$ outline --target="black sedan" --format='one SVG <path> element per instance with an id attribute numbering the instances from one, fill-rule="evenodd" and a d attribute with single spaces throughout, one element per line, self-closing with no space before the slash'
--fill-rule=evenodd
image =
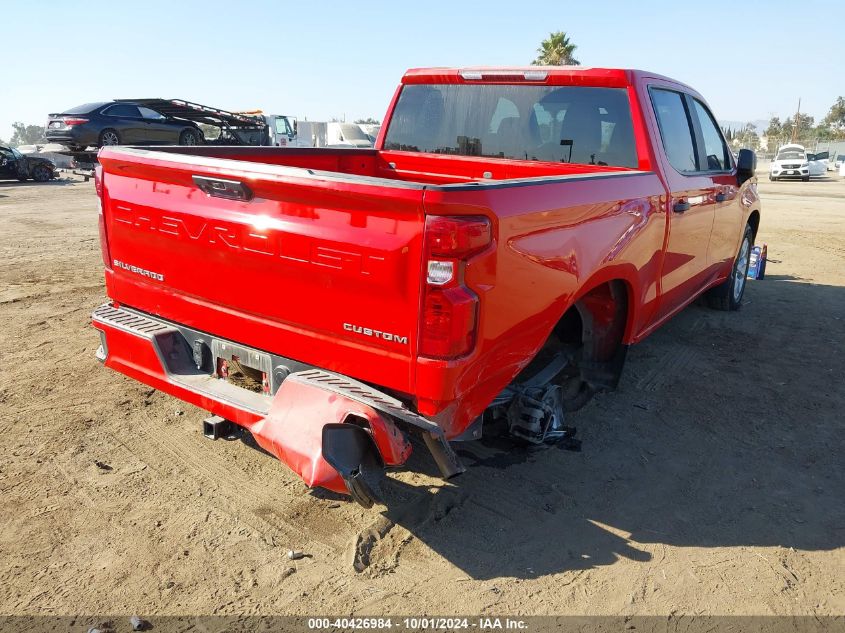
<path id="1" fill-rule="evenodd" d="M 203 134 L 194 122 L 167 117 L 150 108 L 127 102 L 102 102 L 81 105 L 59 113 L 49 115 L 46 131 L 47 141 L 65 145 L 74 150 L 82 150 L 89 146 L 101 147 L 107 145 L 195 145 L 203 143 Z"/>
<path id="2" fill-rule="evenodd" d="M 30 178 L 39 182 L 47 182 L 56 176 L 56 169 L 52 161 L 44 158 L 22 154 L 13 148 L 0 146 L 0 179 L 15 179 L 24 181 Z"/>

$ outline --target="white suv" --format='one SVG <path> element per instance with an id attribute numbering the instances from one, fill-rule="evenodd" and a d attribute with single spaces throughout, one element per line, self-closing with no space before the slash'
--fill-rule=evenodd
<path id="1" fill-rule="evenodd" d="M 802 145 L 791 144 L 780 147 L 775 158 L 770 165 L 769 178 L 772 182 L 784 178 L 800 178 L 804 181 L 809 181 L 810 177 L 810 167 L 806 152 Z"/>

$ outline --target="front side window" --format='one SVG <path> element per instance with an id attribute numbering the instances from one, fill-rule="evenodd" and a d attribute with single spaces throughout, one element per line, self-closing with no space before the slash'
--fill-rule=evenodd
<path id="1" fill-rule="evenodd" d="M 705 168 L 709 171 L 726 171 L 731 169 L 731 164 L 727 147 L 712 116 L 705 106 L 696 99 L 693 100 L 694 105 L 701 129 L 707 163 Z"/>
<path id="2" fill-rule="evenodd" d="M 524 160 L 618 166 L 636 168 L 638 161 L 629 102 L 626 89 L 569 86 L 462 84 L 450 85 L 408 85 L 403 87 L 385 137 L 385 149 L 394 150 Z"/>
<path id="3" fill-rule="evenodd" d="M 275 121 L 275 126 L 277 135 L 291 136 L 292 132 L 289 126 L 288 122 L 286 118 L 277 118 Z"/>
<path id="4" fill-rule="evenodd" d="M 682 173 L 691 173 L 699 170 L 693 133 L 690 121 L 682 95 L 674 91 L 654 88 L 650 90 L 651 99 L 658 122 L 663 146 L 670 164 L 678 171 Z"/>

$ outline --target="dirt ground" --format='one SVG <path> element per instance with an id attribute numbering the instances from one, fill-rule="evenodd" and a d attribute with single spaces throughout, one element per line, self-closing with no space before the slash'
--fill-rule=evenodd
<path id="1" fill-rule="evenodd" d="M 461 447 L 469 471 L 449 486 L 437 480 L 422 450 L 413 465 L 424 473 L 396 473 L 404 500 L 386 516 L 328 494 L 310 494 L 295 476 L 247 440 L 210 442 L 201 435 L 203 412 L 100 366 L 93 356 L 99 340 L 89 325 L 89 313 L 104 300 L 93 184 L 70 180 L 43 185 L 0 182 L 0 369 L 0 614 L 426 614 L 844 614 L 845 606 L 845 179 L 808 182 L 760 183 L 764 206 L 759 241 L 769 244 L 768 278 L 750 282 L 742 311 L 728 314 L 693 305 L 646 341 L 632 349 L 619 391 L 600 395 L 569 421 L 578 427 L 584 451 L 516 450 L 491 440 Z M 307 557 L 290 562 L 288 549 L 302 550 Z"/>

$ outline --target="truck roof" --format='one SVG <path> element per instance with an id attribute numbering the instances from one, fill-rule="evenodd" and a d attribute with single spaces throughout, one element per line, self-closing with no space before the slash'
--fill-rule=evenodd
<path id="1" fill-rule="evenodd" d="M 494 67 L 443 67 L 417 68 L 408 70 L 402 78 L 402 84 L 427 84 L 488 83 L 512 83 L 516 81 L 542 85 L 575 85 L 617 87 L 626 87 L 633 84 L 636 77 L 647 76 L 683 85 L 673 79 L 642 70 L 615 68 L 598 68 L 582 66 L 535 66 Z"/>

